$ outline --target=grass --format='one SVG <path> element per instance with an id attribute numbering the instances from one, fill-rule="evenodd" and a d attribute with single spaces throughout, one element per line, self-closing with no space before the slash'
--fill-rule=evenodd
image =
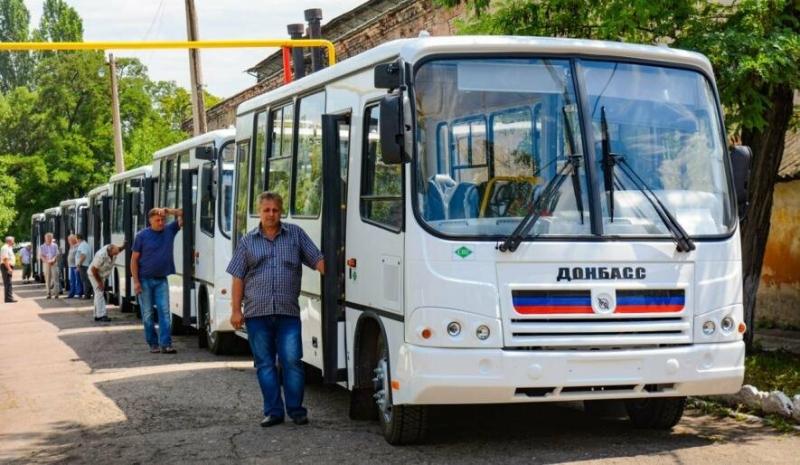
<path id="1" fill-rule="evenodd" d="M 800 393 L 800 355 L 782 351 L 769 352 L 759 351 L 748 355 L 745 361 L 745 375 L 744 384 L 750 384 L 762 391 L 780 390 L 790 397 Z"/>

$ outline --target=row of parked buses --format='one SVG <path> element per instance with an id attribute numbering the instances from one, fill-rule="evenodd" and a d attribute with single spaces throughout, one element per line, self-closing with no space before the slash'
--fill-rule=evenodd
<path id="1" fill-rule="evenodd" d="M 749 150 L 739 147 L 729 150 L 711 65 L 702 55 L 667 48 L 602 42 L 521 37 L 450 37 L 409 39 L 388 43 L 239 105 L 234 129 L 215 131 L 156 152 L 150 165 L 118 174 L 83 198 L 66 202 L 31 218 L 35 244 L 49 230 L 61 241 L 70 231 L 82 231 L 96 249 L 105 242 L 131 242 L 151 206 L 183 207 L 185 225 L 175 242 L 176 275 L 170 277 L 170 302 L 177 325 L 197 327 L 200 344 L 224 354 L 244 332 L 234 333 L 229 324 L 231 279 L 224 271 L 239 237 L 259 224 L 257 194 L 266 189 L 283 194 L 285 221 L 299 224 L 324 251 L 327 274 L 305 271 L 300 296 L 304 361 L 322 372 L 323 379 L 351 390 L 351 417 L 378 419 L 389 443 L 411 443 L 424 437 L 430 404 L 514 403 L 583 400 L 590 412 L 601 402 L 623 400 L 634 425 L 669 429 L 680 419 L 687 396 L 737 392 L 743 379 L 744 330 L 738 218 L 744 206 Z M 111 298 L 127 310 L 137 305 L 130 289 L 129 250 L 119 258 L 111 282 Z"/>

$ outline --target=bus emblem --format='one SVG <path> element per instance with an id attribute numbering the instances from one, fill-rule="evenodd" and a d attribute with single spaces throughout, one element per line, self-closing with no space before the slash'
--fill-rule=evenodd
<path id="1" fill-rule="evenodd" d="M 458 256 L 463 259 L 465 259 L 473 253 L 470 249 L 465 246 L 458 247 L 460 248 L 454 250 L 454 253 Z"/>
<path id="2" fill-rule="evenodd" d="M 612 297 L 608 294 L 604 293 L 596 297 L 594 309 L 595 313 L 601 314 L 605 314 L 614 312 L 614 305 Z"/>

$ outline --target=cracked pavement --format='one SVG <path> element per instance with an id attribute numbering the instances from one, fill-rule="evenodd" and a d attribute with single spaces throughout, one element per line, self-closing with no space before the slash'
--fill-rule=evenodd
<path id="1" fill-rule="evenodd" d="M 596 463 L 754 463 L 799 463 L 800 437 L 778 433 L 768 427 L 704 415 L 690 410 L 672 433 L 636 430 L 620 419 L 591 419 L 576 405 L 446 406 L 433 408 L 430 439 L 422 446 L 392 447 L 383 440 L 377 423 L 354 421 L 348 419 L 348 394 L 343 388 L 312 385 L 306 387 L 306 401 L 311 422 L 309 426 L 282 425 L 266 429 L 259 427 L 261 400 L 250 356 L 216 357 L 197 347 L 195 335 L 174 336 L 177 355 L 149 354 L 139 321 L 131 314 L 123 314 L 111 307 L 112 323 L 98 324 L 92 320 L 90 302 L 74 300 L 45 300 L 42 285 L 14 283 L 19 304 L 0 304 L 0 464 L 58 463 L 190 464 L 215 463 L 438 463 L 479 464 L 587 462 Z"/>

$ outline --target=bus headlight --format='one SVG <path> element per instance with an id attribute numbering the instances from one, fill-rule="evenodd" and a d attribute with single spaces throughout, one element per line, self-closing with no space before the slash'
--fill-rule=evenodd
<path id="1" fill-rule="evenodd" d="M 708 320 L 703 323 L 702 329 L 703 333 L 707 336 L 711 336 L 715 331 L 716 330 L 716 326 L 714 322 L 710 320 Z"/>
<path id="2" fill-rule="evenodd" d="M 476 336 L 478 339 L 483 341 L 489 338 L 490 334 L 490 330 L 488 326 L 484 325 L 480 325 L 476 330 Z"/>
<path id="3" fill-rule="evenodd" d="M 455 337 L 459 335 L 461 332 L 461 326 L 458 322 L 454 321 L 451 321 L 447 326 L 447 332 L 451 337 Z"/>
<path id="4" fill-rule="evenodd" d="M 721 320 L 720 327 L 721 330 L 726 333 L 730 333 L 734 328 L 735 324 L 733 319 L 729 315 Z"/>

